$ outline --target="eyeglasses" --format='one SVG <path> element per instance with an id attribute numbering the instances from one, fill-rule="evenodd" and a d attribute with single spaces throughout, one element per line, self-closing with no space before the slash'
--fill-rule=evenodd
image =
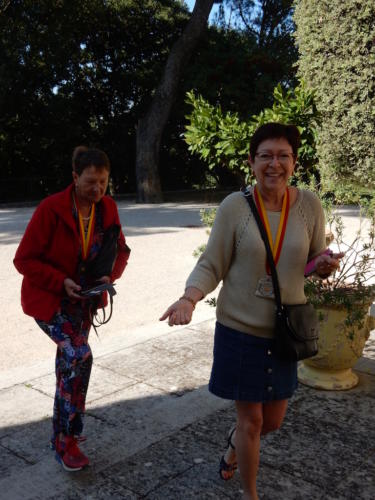
<path id="1" fill-rule="evenodd" d="M 261 163 L 268 163 L 272 161 L 275 157 L 280 163 L 284 164 L 294 159 L 294 155 L 291 153 L 282 153 L 274 155 L 273 154 L 260 152 L 255 154 L 258 158 Z"/>

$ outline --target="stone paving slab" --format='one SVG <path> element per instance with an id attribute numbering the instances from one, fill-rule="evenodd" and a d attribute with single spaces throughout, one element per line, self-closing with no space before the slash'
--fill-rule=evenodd
<path id="1" fill-rule="evenodd" d="M 259 496 L 261 500 L 319 500 L 345 500 L 346 497 L 338 495 L 336 492 L 332 495 L 319 485 L 303 479 L 296 474 L 292 475 L 287 472 L 281 471 L 261 462 L 261 468 L 259 472 L 258 478 Z"/>
<path id="2" fill-rule="evenodd" d="M 69 492 L 67 498 L 74 498 L 74 493 L 80 498 L 102 499 L 106 498 L 153 499 L 237 499 L 241 498 L 241 487 L 238 474 L 229 482 L 220 481 L 218 474 L 218 464 L 224 445 L 226 431 L 235 418 L 234 407 L 216 411 L 203 419 L 182 428 L 177 432 L 149 446 L 145 449 L 101 471 L 95 478 L 95 486 L 91 485 L 88 478 Z M 297 500 L 323 500 L 373 499 L 375 490 L 374 475 L 374 465 L 370 464 L 370 460 L 364 461 L 360 450 L 353 452 L 352 448 L 344 443 L 338 425 L 322 426 L 321 433 L 310 431 L 314 428 L 311 422 L 296 422 L 292 413 L 282 430 L 273 434 L 272 439 L 265 438 L 262 443 L 260 471 L 258 482 L 261 499 L 274 500 L 284 499 Z M 320 440 L 324 433 L 324 443 Z M 304 446 L 300 445 L 303 436 Z"/>
<path id="3" fill-rule="evenodd" d="M 204 431 L 211 427 L 212 416 L 197 423 L 190 424 L 179 431 L 153 444 L 146 449 L 116 464 L 109 469 L 102 470 L 99 475 L 98 480 L 101 489 L 105 487 L 111 489 L 108 478 L 111 477 L 113 482 L 112 489 L 118 494 L 125 494 L 130 490 L 136 498 L 195 498 L 191 495 L 193 491 L 196 498 L 233 498 L 225 493 L 224 482 L 219 479 L 218 472 L 218 452 L 220 452 L 217 446 Z M 90 497 L 93 493 L 92 489 L 86 484 L 77 491 Z M 229 423 L 234 417 L 233 408 L 229 415 L 219 419 L 220 424 Z M 237 477 L 233 482 L 239 491 L 239 481 Z M 215 429 L 217 424 L 215 417 Z M 223 436 L 217 436 L 222 440 Z M 206 496 L 210 492 L 210 496 Z"/>
<path id="4" fill-rule="evenodd" d="M 91 374 L 89 387 L 86 401 L 88 403 L 109 395 L 116 392 L 125 387 L 136 384 L 135 380 L 118 373 L 115 373 L 94 363 Z M 55 393 L 55 373 L 50 373 L 47 375 L 31 380 L 29 384 L 32 388 L 37 390 L 53 398 Z"/>
<path id="5" fill-rule="evenodd" d="M 187 392 L 192 391 L 206 384 L 210 374 L 211 368 L 211 364 L 206 364 L 199 360 L 195 360 L 187 364 L 176 366 L 165 372 L 160 372 L 153 376 L 145 379 L 146 383 L 152 386 L 174 394 L 180 396 Z"/>
<path id="6" fill-rule="evenodd" d="M 296 401 L 292 400 L 285 422 L 281 431 L 267 437 L 263 441 L 259 479 L 261 498 L 272 499 L 284 498 L 293 499 L 325 499 L 374 498 L 375 486 L 375 476 L 365 463 L 363 444 L 367 439 L 369 452 L 374 449 L 373 431 L 369 436 L 366 430 L 374 428 L 374 419 L 368 416 L 368 402 L 365 395 L 370 388 L 368 384 L 365 389 L 357 387 L 358 400 L 353 407 L 357 422 L 357 432 L 350 433 L 351 421 L 346 429 L 341 427 L 345 419 L 334 421 L 335 410 L 341 412 L 340 406 L 350 408 L 351 391 L 344 393 L 326 393 L 301 386 Z M 226 431 L 234 420 L 234 411 L 231 407 L 220 411 L 181 430 L 178 435 L 171 437 L 124 462 L 116 465 L 113 470 L 118 472 L 115 482 L 129 488 L 141 498 L 239 498 L 239 478 L 224 485 L 217 479 L 217 468 Z M 363 470 L 367 467 L 368 477 L 364 485 L 363 497 L 357 493 L 361 490 L 356 480 L 364 475 Z M 151 474 L 152 482 L 146 483 L 141 474 Z M 326 409 L 326 421 L 320 421 Z M 166 452 L 171 460 L 164 461 Z M 331 401 L 334 409 L 329 412 Z M 312 404 L 316 396 L 318 404 Z"/>
<path id="7" fill-rule="evenodd" d="M 111 423 L 114 425 L 127 425 L 128 429 L 133 427 L 139 422 L 140 424 L 143 420 L 156 405 L 166 400 L 173 400 L 173 396 L 164 391 L 141 382 L 127 387 L 86 405 L 87 413 L 105 422 Z"/>
<path id="8" fill-rule="evenodd" d="M 371 408 L 373 398 L 369 391 L 375 389 L 374 378 L 368 376 L 366 381 L 361 377 L 362 384 L 351 391 L 335 392 L 314 390 L 301 385 L 296 397 L 292 399 L 281 431 L 265 437 L 262 458 L 268 465 L 323 487 L 332 498 L 363 498 L 355 492 L 356 483 L 352 484 L 347 480 L 354 471 L 358 473 L 366 468 L 365 459 L 370 453 L 375 459 L 375 415 Z M 368 488 L 373 490 L 373 498 L 375 498 L 375 478 L 373 474 Z"/>
<path id="9" fill-rule="evenodd" d="M 25 459 L 15 454 L 14 451 L 8 450 L 0 441 L 0 476 L 2 479 L 8 476 L 13 472 L 18 473 L 20 470 L 24 470 L 28 463 Z"/>
<path id="10" fill-rule="evenodd" d="M 336 493 L 338 497 L 342 496 L 344 498 L 367 500 L 374 500 L 375 496 L 375 486 L 374 482 L 375 474 L 375 453 L 374 452 L 364 461 L 362 467 L 351 472 L 348 475 L 343 483 L 337 485 Z"/>
<path id="11" fill-rule="evenodd" d="M 180 331 L 175 331 L 171 329 L 170 332 L 163 336 L 151 341 L 151 344 L 160 349 L 164 349 L 171 353 L 177 354 L 186 353 L 193 354 L 194 356 L 201 355 L 212 355 L 215 320 L 210 321 L 206 321 L 197 325 L 185 327 L 183 333 Z"/>
<path id="12" fill-rule="evenodd" d="M 41 429 L 32 442 L 20 449 L 22 440 L 30 441 L 28 434 L 34 430 L 26 425 L 13 434 L 14 441 L 6 443 L 13 447 L 11 457 L 15 457 L 17 453 L 22 453 L 26 456 L 35 445 L 38 451 L 34 456 L 35 463 L 27 462 L 23 459 L 22 463 L 9 465 L 5 448 L 0 446 L 0 459 L 8 468 L 0 479 L 0 491 L 8 492 L 6 498 L 38 500 L 46 498 L 67 498 L 66 493 L 71 487 L 75 491 L 81 483 L 85 492 L 87 485 L 93 486 L 91 494 L 96 498 L 97 489 L 101 487 L 100 474 L 104 470 L 104 476 L 108 478 L 109 471 L 118 463 L 127 459 L 146 449 L 155 442 L 160 442 L 183 427 L 195 421 L 199 415 L 213 413 L 222 406 L 223 402 L 209 395 L 205 388 L 187 394 L 181 397 L 171 396 L 170 398 L 160 397 L 146 398 L 145 405 L 142 409 L 142 400 L 135 398 L 131 400 L 122 400 L 124 410 L 133 413 L 133 420 L 128 415 L 127 426 L 125 416 L 120 423 L 116 417 L 111 422 L 111 403 L 101 407 L 92 407 L 88 412 L 85 431 L 90 439 L 81 447 L 90 457 L 93 465 L 87 470 L 74 474 L 64 472 L 54 459 L 51 451 L 46 448 L 46 441 L 49 436 L 50 424 L 45 421 L 44 438 Z M 119 402 L 116 409 L 117 415 L 121 415 Z M 103 415 L 94 414 L 100 410 L 103 411 Z M 116 490 L 117 478 L 115 478 L 114 493 Z M 113 498 L 116 496 L 110 495 L 106 498 Z M 9 428 L 8 436 L 13 429 Z"/>
<path id="13" fill-rule="evenodd" d="M 161 338 L 154 339 L 139 345 L 121 350 L 114 355 L 100 357 L 95 364 L 122 376 L 128 376 L 135 380 L 141 380 L 151 386 L 166 392 L 180 396 L 186 392 L 191 391 L 207 384 L 210 375 L 213 339 L 213 331 L 212 324 L 210 320 L 210 334 L 188 328 L 184 332 L 183 336 L 180 332 L 172 332 Z"/>
<path id="14" fill-rule="evenodd" d="M 117 374 L 124 376 L 128 376 L 140 381 L 152 376 L 159 371 L 167 371 L 176 365 L 176 359 L 172 357 L 170 352 L 165 349 L 160 349 L 150 342 L 146 342 L 140 346 L 131 347 L 118 352 L 114 355 L 106 356 L 99 358 L 96 362 L 97 365 L 111 370 Z"/>
<path id="15" fill-rule="evenodd" d="M 5 448 L 10 451 L 13 455 L 18 457 L 23 460 L 26 464 L 33 465 L 41 461 L 47 455 L 51 453 L 49 446 L 49 439 L 52 431 L 51 418 L 47 418 L 40 421 L 31 423 L 27 425 L 22 425 L 13 429 L 12 432 L 0 439 L 0 446 Z M 3 467 L 3 473 L 1 477 L 9 476 L 14 473 L 16 474 L 19 466 L 18 462 L 14 464 L 0 460 Z"/>
<path id="16" fill-rule="evenodd" d="M 16 385 L 16 386 L 6 389 L 0 391 L 0 437 L 6 434 L 6 429 L 15 425 L 20 425 L 39 420 L 52 415 L 53 400 L 49 397 L 30 387 L 30 385 Z M 15 413 L 15 401 L 17 404 Z"/>
<path id="17" fill-rule="evenodd" d="M 170 369 L 181 365 L 185 365 L 193 360 L 203 359 L 210 367 L 211 363 L 213 344 L 213 321 L 207 321 L 207 332 L 202 333 L 199 329 L 187 328 L 182 331 L 175 332 L 172 330 L 164 336 L 122 350 L 108 356 L 102 356 L 96 360 L 96 364 L 114 371 L 114 372 L 140 380 L 144 380 L 160 372 L 164 373 Z"/>

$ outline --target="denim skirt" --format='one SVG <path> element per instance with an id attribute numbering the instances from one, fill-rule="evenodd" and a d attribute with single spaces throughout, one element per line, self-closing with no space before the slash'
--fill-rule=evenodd
<path id="1" fill-rule="evenodd" d="M 209 391 L 221 398 L 239 401 L 258 402 L 266 402 L 290 398 L 297 387 L 297 363 L 281 361 L 273 353 L 274 340 L 272 339 L 258 337 L 229 328 L 217 322 L 215 331 L 213 364 L 209 384 Z"/>

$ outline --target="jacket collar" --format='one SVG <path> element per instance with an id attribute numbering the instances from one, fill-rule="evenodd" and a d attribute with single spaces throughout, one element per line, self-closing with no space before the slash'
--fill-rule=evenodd
<path id="1" fill-rule="evenodd" d="M 53 203 L 51 205 L 52 210 L 69 226 L 76 232 L 77 230 L 77 225 L 76 221 L 73 216 L 72 207 L 72 198 L 74 190 L 74 183 L 71 183 L 66 189 L 50 197 L 53 199 Z M 100 202 L 106 214 L 107 211 L 109 197 L 103 196 Z M 106 222 L 104 218 L 104 225 Z M 106 215 L 104 213 L 103 217 Z"/>
<path id="2" fill-rule="evenodd" d="M 55 195 L 55 199 L 52 208 L 55 213 L 64 220 L 64 222 L 68 225 L 75 231 L 77 227 L 76 222 L 73 216 L 72 209 L 72 199 L 74 188 L 74 183 L 71 183 L 67 188 L 60 192 Z"/>

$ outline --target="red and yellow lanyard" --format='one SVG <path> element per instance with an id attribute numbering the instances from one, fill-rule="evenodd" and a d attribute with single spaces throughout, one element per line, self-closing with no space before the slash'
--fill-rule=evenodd
<path id="1" fill-rule="evenodd" d="M 276 266 L 280 257 L 282 247 L 286 229 L 289 214 L 290 202 L 289 191 L 287 187 L 283 200 L 279 224 L 277 231 L 275 243 L 273 241 L 268 218 L 261 195 L 256 186 L 254 188 L 254 196 L 258 211 L 264 227 L 265 227 L 274 260 Z M 266 270 L 269 275 L 270 273 L 270 269 L 267 261 L 266 266 Z"/>
<path id="2" fill-rule="evenodd" d="M 82 260 L 86 260 L 88 253 L 92 243 L 93 235 L 94 231 L 95 209 L 95 204 L 93 203 L 91 207 L 90 216 L 87 231 L 85 231 L 83 219 L 82 215 L 79 208 L 78 201 L 75 199 L 78 215 L 79 222 L 81 243 L 82 249 Z"/>

